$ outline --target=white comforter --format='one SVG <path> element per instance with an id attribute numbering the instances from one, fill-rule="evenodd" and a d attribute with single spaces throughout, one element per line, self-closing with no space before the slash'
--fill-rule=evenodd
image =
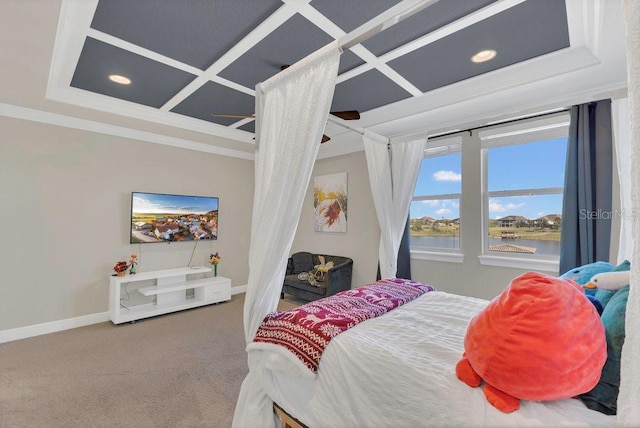
<path id="1" fill-rule="evenodd" d="M 506 415 L 487 403 L 481 388 L 471 388 L 456 378 L 455 367 L 463 352 L 463 340 L 468 322 L 488 301 L 436 291 L 428 293 L 380 317 L 366 321 L 334 338 L 322 356 L 317 374 L 313 374 L 288 351 L 274 350 L 275 346 L 248 346 L 251 373 L 244 381 L 234 420 L 235 427 L 276 426 L 272 415 L 271 400 L 276 402 L 291 415 L 310 427 L 392 427 L 453 426 L 615 426 L 615 416 L 609 416 L 587 409 L 579 400 L 571 399 L 548 402 L 523 401 L 519 410 Z"/>

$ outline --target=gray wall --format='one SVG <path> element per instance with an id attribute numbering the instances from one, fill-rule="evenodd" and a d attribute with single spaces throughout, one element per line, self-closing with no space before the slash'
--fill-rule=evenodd
<path id="1" fill-rule="evenodd" d="M 291 252 L 306 251 L 348 256 L 354 259 L 354 276 L 352 284 L 353 288 L 375 280 L 376 275 L 380 232 L 373 204 L 364 152 L 359 152 L 337 158 L 316 161 L 310 185 L 306 195 L 297 232 Z M 499 294 L 514 277 L 524 272 L 524 270 L 485 266 L 480 266 L 476 256 L 468 253 L 463 264 L 412 259 L 412 275 L 414 279 L 431 284 L 440 290 L 489 299 Z M 346 233 L 321 233 L 313 231 L 313 176 L 347 171 L 348 177 L 348 225 Z M 469 228 L 479 227 L 481 221 L 478 215 L 478 219 L 470 219 Z M 474 204 L 476 196 L 472 195 L 469 200 L 461 203 Z M 469 244 L 481 251 L 481 243 Z M 467 161 L 473 162 L 472 157 L 467 157 Z"/>
<path id="2" fill-rule="evenodd" d="M 378 263 L 378 248 L 380 244 L 380 229 L 373 204 L 365 155 L 363 151 L 336 158 L 317 161 L 307 191 L 298 228 L 291 252 L 302 251 L 309 251 L 313 253 L 326 253 L 351 257 L 353 261 L 354 276 L 351 286 L 356 287 L 375 280 Z M 498 295 L 516 275 L 526 272 L 523 270 L 479 265 L 477 256 L 481 250 L 479 246 L 471 250 L 474 254 L 465 255 L 465 262 L 461 264 L 411 259 L 411 268 L 413 279 L 431 284 L 440 290 L 489 299 Z M 313 231 L 313 176 L 347 172 L 349 207 L 346 233 L 322 233 Z M 480 215 L 470 218 L 466 229 L 480 228 Z M 461 204 L 478 205 L 476 200 L 462 200 Z M 474 162 L 473 156 L 467 156 L 465 162 Z M 467 180 L 469 186 L 475 186 L 472 180 Z M 470 198 L 481 198 L 479 192 Z"/>
<path id="3" fill-rule="evenodd" d="M 354 276 L 352 288 L 375 280 L 380 232 L 371 195 L 364 151 L 340 157 L 317 161 L 305 199 L 299 224 L 292 251 L 306 251 L 349 256 L 354 259 Z M 465 246 L 464 263 L 456 263 L 412 259 L 412 278 L 433 285 L 439 290 L 482 298 L 491 299 L 501 293 L 513 278 L 529 270 L 521 269 L 481 265 L 478 258 L 482 251 L 481 235 L 475 232 L 481 228 L 481 189 L 480 148 L 463 144 L 463 169 L 467 175 L 463 182 L 463 196 L 461 200 L 461 212 L 473 214 L 464 219 L 465 224 L 461 236 Z M 313 231 L 313 176 L 340 172 L 348 172 L 348 233 L 319 233 Z M 617 180 L 612 191 L 616 200 L 619 191 Z M 615 252 L 612 248 L 612 261 L 615 262 Z M 614 230 L 620 229 L 614 219 Z M 617 240 L 613 240 L 612 245 L 617 247 Z M 557 274 L 557 272 L 544 272 L 550 274 Z"/>
<path id="4" fill-rule="evenodd" d="M 219 251 L 223 258 L 219 268 L 220 274 L 231 278 L 234 286 L 247 283 L 254 170 L 254 162 L 20 120 L 0 117 L 1 140 L 0 146 L 0 222 L 3 232 L 0 247 L 0 331 L 9 329 L 104 312 L 108 309 L 108 278 L 116 261 L 127 257 L 132 252 L 141 253 L 140 271 L 186 266 L 193 249 L 192 243 L 133 245 L 128 244 L 130 191 L 208 195 L 220 197 L 220 235 L 218 240 L 197 246 L 193 265 L 204 264 L 211 251 Z M 306 251 L 348 256 L 354 259 L 353 288 L 375 280 L 380 232 L 371 195 L 364 151 L 316 162 L 291 252 Z M 431 284 L 441 290 L 489 299 L 498 295 L 511 280 L 525 270 L 480 265 L 477 256 L 481 250 L 481 242 L 473 242 L 473 236 L 463 236 L 467 250 L 463 264 L 412 259 L 413 278 Z M 349 219 L 347 233 L 321 233 L 313 231 L 313 176 L 348 172 Z M 465 221 L 466 230 L 481 226 L 479 214 Z M 476 204 L 480 194 L 466 193 L 460 204 Z M 614 262 L 617 240 L 613 240 L 612 257 Z M 463 162 L 475 162 L 470 153 Z M 612 192 L 618 196 L 617 181 Z"/>
<path id="5" fill-rule="evenodd" d="M 199 243 L 193 261 L 193 265 L 204 265 L 211 251 L 219 251 L 223 257 L 218 274 L 232 278 L 232 285 L 246 285 L 248 274 L 248 254 L 254 182 L 254 162 L 26 121 L 0 117 L 0 201 L 0 223 L 3 232 L 0 247 L 0 331 L 108 311 L 109 280 L 114 264 L 135 252 L 141 255 L 139 271 L 187 266 L 194 243 L 130 245 L 128 234 L 131 191 L 219 196 L 220 200 L 219 240 Z"/>
<path id="6" fill-rule="evenodd" d="M 339 157 L 317 161 L 313 171 L 309 187 L 306 194 L 297 231 L 291 252 L 304 251 L 315 253 L 336 255 L 349 257 L 354 260 L 353 271 L 352 288 L 375 280 L 377 267 L 379 239 L 380 233 L 371 195 L 365 156 L 363 151 Z M 314 232 L 313 181 L 315 176 L 337 173 L 347 172 L 348 213 L 346 233 Z"/>

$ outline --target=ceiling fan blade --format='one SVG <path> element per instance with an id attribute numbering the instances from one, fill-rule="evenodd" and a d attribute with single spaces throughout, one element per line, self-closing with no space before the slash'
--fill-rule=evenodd
<path id="1" fill-rule="evenodd" d="M 244 118 L 255 118 L 255 115 L 246 115 L 226 114 L 220 114 L 212 113 L 211 115 L 214 117 L 233 118 L 243 119 Z"/>
<path id="2" fill-rule="evenodd" d="M 321 144 L 326 142 L 330 140 L 330 136 L 329 138 L 328 136 L 323 134 L 321 142 Z"/>
<path id="3" fill-rule="evenodd" d="M 340 118 L 344 120 L 358 120 L 360 119 L 360 115 L 358 111 L 356 110 L 349 110 L 345 111 L 339 111 L 331 112 L 329 113 Z"/>

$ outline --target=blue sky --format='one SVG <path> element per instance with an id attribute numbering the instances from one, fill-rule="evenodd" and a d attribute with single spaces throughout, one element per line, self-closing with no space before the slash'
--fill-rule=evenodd
<path id="1" fill-rule="evenodd" d="M 563 187 L 566 153 L 566 138 L 545 141 L 534 144 L 523 144 L 489 149 L 489 170 L 488 185 L 490 191 L 550 187 Z M 436 157 L 423 160 L 414 195 L 430 195 L 461 193 L 461 153 Z M 510 215 L 519 215 L 529 218 L 536 218 L 549 214 L 560 214 L 562 210 L 562 195 L 544 195 L 542 196 L 492 198 L 489 204 L 490 218 L 498 218 Z M 438 219 L 453 219 L 459 217 L 459 200 L 417 201 L 411 204 L 411 218 L 428 216 Z"/>
<path id="2" fill-rule="evenodd" d="M 218 198 L 193 196 L 171 195 L 147 193 L 132 193 L 132 211 L 136 213 L 171 213 L 184 214 L 191 213 L 200 214 L 218 209 Z"/>

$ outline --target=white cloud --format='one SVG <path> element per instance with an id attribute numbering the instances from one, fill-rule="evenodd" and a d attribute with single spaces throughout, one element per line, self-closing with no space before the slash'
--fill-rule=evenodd
<path id="1" fill-rule="evenodd" d="M 438 171 L 433 174 L 433 178 L 437 181 L 452 181 L 457 182 L 461 181 L 461 174 L 453 172 L 454 171 L 448 171 L 440 170 L 442 171 Z"/>
<path id="2" fill-rule="evenodd" d="M 423 200 L 425 201 L 420 201 L 425 205 L 435 208 L 441 205 L 439 200 Z"/>
<path id="3" fill-rule="evenodd" d="M 494 200 L 490 200 L 489 203 L 489 211 L 493 213 L 494 212 L 499 212 L 497 213 L 505 212 L 517 209 L 522 207 L 526 204 L 522 203 L 514 204 L 513 203 L 505 204 L 501 204 L 498 202 Z"/>
<path id="4" fill-rule="evenodd" d="M 443 209 L 437 210 L 435 213 L 442 216 L 446 215 L 451 213 L 451 210 L 444 208 Z"/>

